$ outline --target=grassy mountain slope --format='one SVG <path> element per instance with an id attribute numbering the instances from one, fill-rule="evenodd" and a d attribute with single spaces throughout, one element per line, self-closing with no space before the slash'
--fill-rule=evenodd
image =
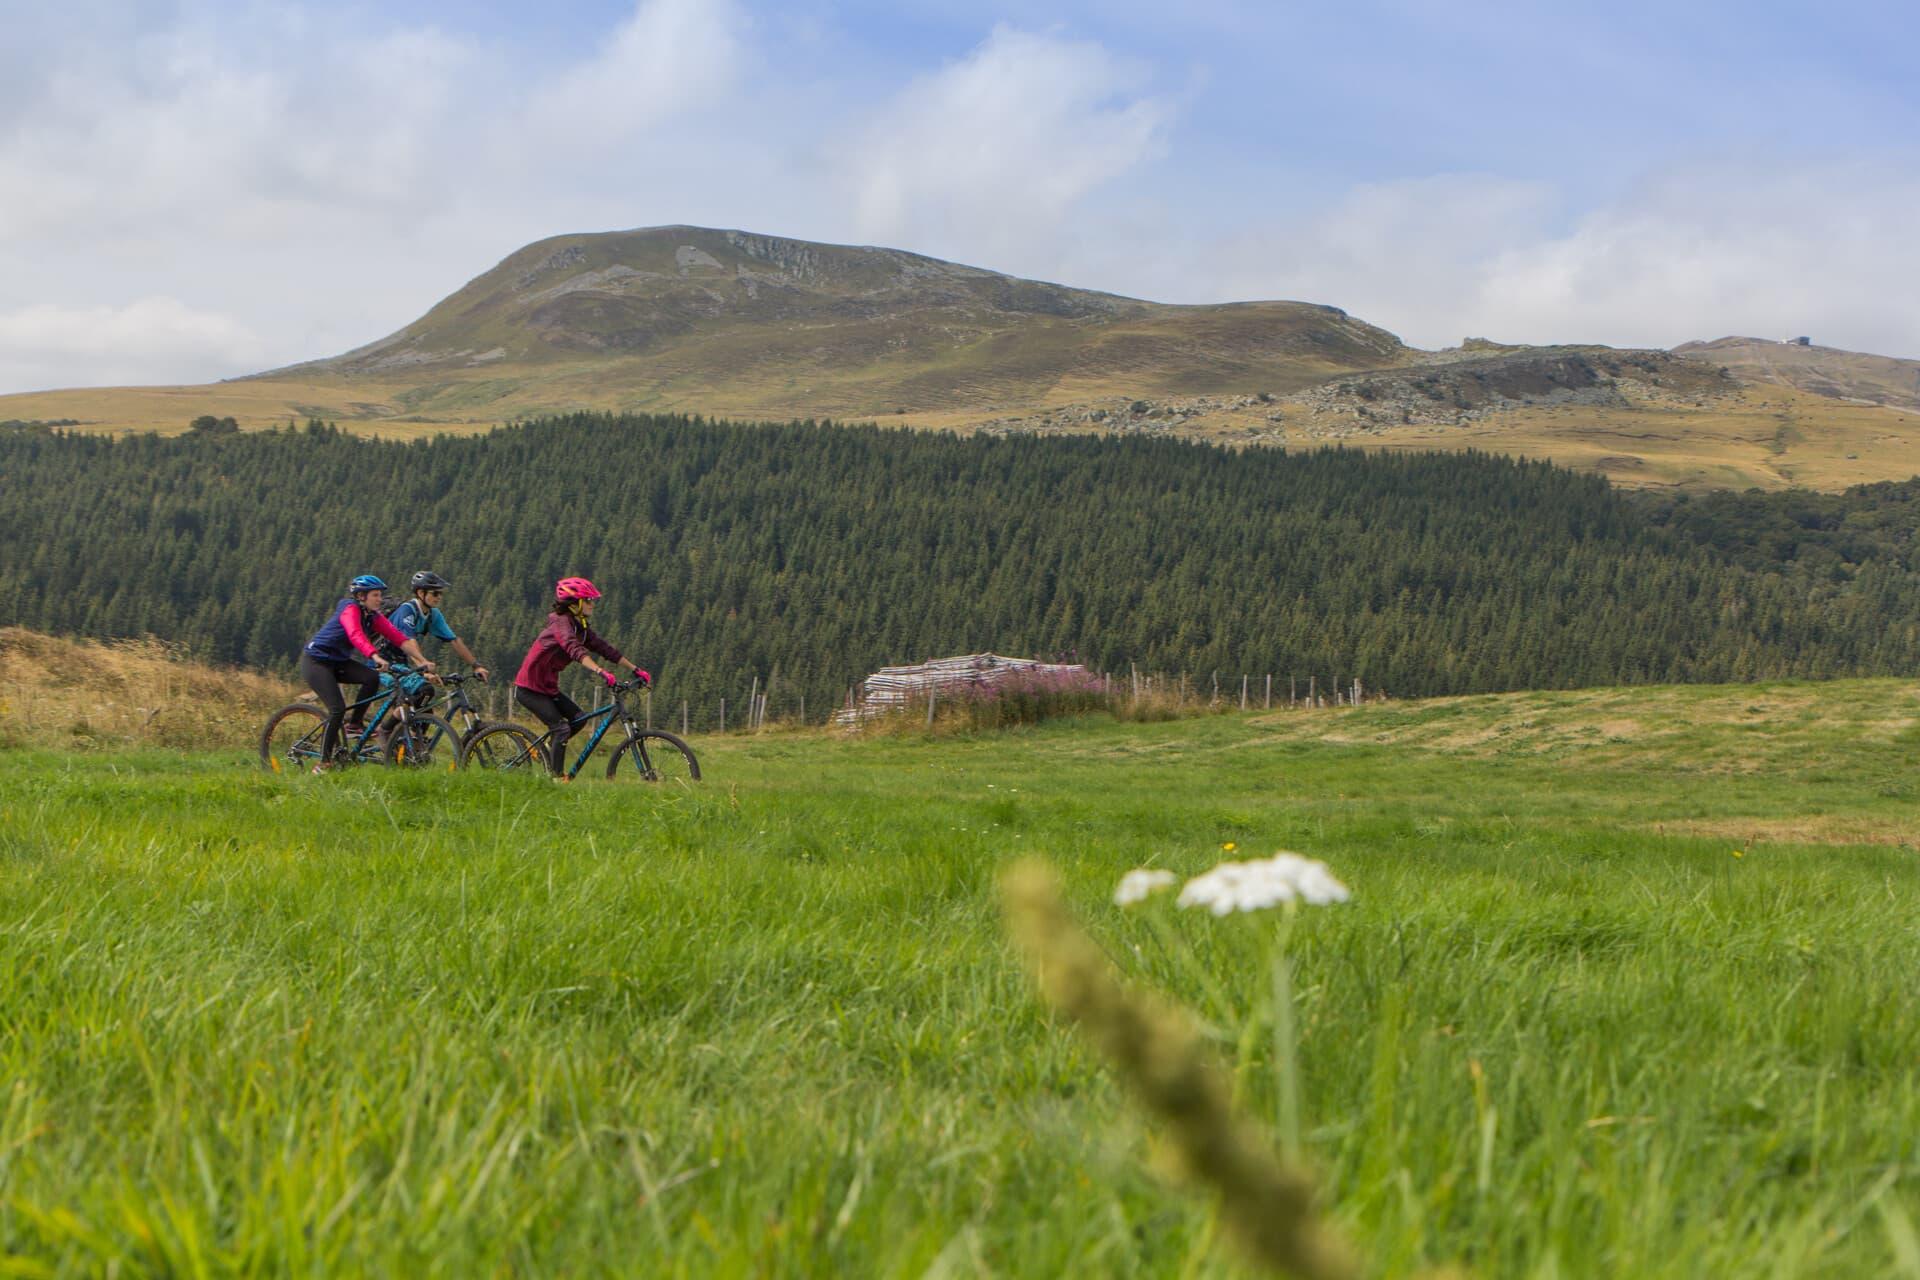
<path id="1" fill-rule="evenodd" d="M 1474 341 L 1444 352 L 1422 352 L 1334 308 L 1287 301 L 1178 307 L 1019 278 L 891 249 L 827 245 L 736 231 L 667 227 L 554 237 L 522 248 L 398 332 L 344 354 L 209 386 L 92 389 L 0 396 L 0 420 L 71 421 L 98 430 L 177 430 L 204 412 L 260 427 L 317 416 L 386 436 L 485 428 L 513 419 L 584 409 L 698 412 L 740 418 L 826 417 L 883 420 L 967 431 L 1145 431 L 1299 447 L 1337 441 L 1369 447 L 1497 450 L 1600 471 L 1627 485 L 1830 487 L 1920 473 L 1920 363 L 1742 339 L 1688 345 L 1673 353 L 1584 346 L 1533 348 Z"/>
<path id="2" fill-rule="evenodd" d="M 1688 343 L 1674 349 L 1676 354 L 1719 365 L 1743 380 L 1787 386 L 1831 399 L 1886 406 L 1920 413 L 1920 360 L 1901 359 L 1828 347 L 1734 336 L 1711 341 Z"/>
<path id="3" fill-rule="evenodd" d="M 735 415 L 868 417 L 965 412 L 1031 404 L 1121 383 L 1139 394 L 1169 394 L 1194 389 L 1292 389 L 1341 371 L 1398 361 L 1405 350 L 1396 338 L 1330 308 L 1283 302 L 1179 308 L 1021 279 L 893 250 L 822 245 L 737 232 L 675 227 L 548 239 L 517 252 L 399 332 L 344 355 L 262 375 L 250 383 L 295 381 L 344 399 L 353 387 L 379 387 L 382 408 L 362 403 L 364 418 L 497 419 L 570 407 L 675 407 Z"/>

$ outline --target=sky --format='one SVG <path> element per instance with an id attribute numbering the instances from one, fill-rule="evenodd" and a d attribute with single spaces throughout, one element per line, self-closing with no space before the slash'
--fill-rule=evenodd
<path id="1" fill-rule="evenodd" d="M 963 0 L 575 0 L 534 5 L 467 0 L 0 0 L 0 392 L 70 386 L 201 382 L 337 353 L 394 331 L 522 245 L 554 234 L 682 223 L 911 250 L 1000 271 L 1171 303 L 1290 298 L 1332 304 L 1427 348 L 1464 339 L 1658 346 L 1741 333 L 1920 358 L 1920 15 L 1911 2 L 1475 3 L 1470 0 L 1160 0 L 1041 0 L 1006 6 Z"/>

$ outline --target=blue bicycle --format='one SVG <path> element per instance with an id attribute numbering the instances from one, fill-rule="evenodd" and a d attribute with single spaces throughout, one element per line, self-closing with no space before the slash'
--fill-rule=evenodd
<path id="1" fill-rule="evenodd" d="M 608 700 L 571 722 L 575 733 L 592 723 L 596 728 L 564 776 L 574 779 L 617 720 L 623 728 L 624 738 L 608 760 L 606 778 L 628 777 L 647 782 L 698 781 L 702 775 L 694 752 L 680 737 L 664 731 L 645 727 L 637 714 L 626 705 L 625 696 L 638 687 L 637 682 L 625 681 L 612 684 Z M 499 721 L 482 727 L 470 735 L 460 747 L 461 767 L 495 770 L 545 771 L 551 732 L 536 735 L 520 724 Z"/>
<path id="2" fill-rule="evenodd" d="M 464 712 L 470 726 L 479 719 L 461 687 L 468 677 L 457 673 L 440 677 L 449 693 L 438 699 L 431 685 L 406 679 L 412 670 L 404 664 L 393 664 L 378 693 L 349 705 L 346 719 L 361 723 L 361 729 L 351 734 L 343 730 L 334 761 L 345 763 L 385 762 L 399 766 L 426 767 L 436 764 L 456 767 L 462 734 L 436 712 L 444 702 L 456 714 Z M 270 772 L 306 772 L 320 762 L 326 716 L 323 709 L 310 702 L 295 702 L 271 714 L 258 741 L 261 762 Z M 383 738 L 379 730 L 390 714 L 394 717 Z"/>

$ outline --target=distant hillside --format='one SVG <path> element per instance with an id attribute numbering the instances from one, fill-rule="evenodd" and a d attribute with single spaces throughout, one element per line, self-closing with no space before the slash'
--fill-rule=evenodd
<path id="1" fill-rule="evenodd" d="M 586 571 L 608 596 L 598 615 L 605 633 L 660 674 L 660 698 L 711 710 L 772 679 L 820 713 L 877 666 L 960 652 L 1073 653 L 1099 670 L 1353 678 L 1399 695 L 1581 685 L 1912 672 L 1920 662 L 1920 579 L 1912 567 L 1913 487 L 1823 499 L 1753 495 L 1629 499 L 1597 479 L 1542 464 L 1479 457 L 1211 447 L 1169 438 L 957 438 L 933 432 L 702 422 L 676 416 L 579 415 L 473 436 L 390 443 L 331 432 L 209 432 L 110 439 L 44 430 L 0 433 L 0 525 L 14 554 L 0 558 L 0 622 L 58 633 L 161 636 L 220 662 L 258 662 L 285 672 L 353 569 L 397 579 L 430 565 L 456 581 L 448 606 L 470 646 L 505 671 L 540 625 L 553 579 Z M 579 501 L 585 464 L 591 464 L 591 501 Z M 399 525 L 366 515 L 407 511 Z"/>
<path id="2" fill-rule="evenodd" d="M 1125 386 L 1132 394 L 1296 389 L 1340 371 L 1396 363 L 1406 354 L 1398 338 L 1332 308 L 1291 302 L 1175 307 L 1029 280 L 889 249 L 835 246 L 732 231 L 671 227 L 553 238 L 521 249 L 395 334 L 343 355 L 261 374 L 266 380 L 385 384 L 390 417 L 440 418 L 484 411 L 503 418 L 550 408 L 659 406 L 756 415 L 865 417 L 974 412 Z"/>
<path id="3" fill-rule="evenodd" d="M 699 421 L 680 417 L 579 415 L 487 433 L 390 444 L 333 431 L 207 432 L 114 439 L 43 429 L 0 432 L 0 620 L 101 636 L 159 635 L 219 661 L 260 663 L 284 673 L 351 571 L 397 579 L 428 565 L 454 579 L 448 612 L 464 637 L 495 669 L 510 671 L 541 622 L 553 579 L 584 571 L 607 593 L 596 623 L 659 676 L 658 709 L 686 700 L 702 722 L 770 682 L 820 715 L 877 666 L 957 653 L 1072 654 L 1101 671 L 1189 672 L 1200 689 L 1243 672 L 1366 685 L 1400 695 L 1537 687 L 1910 672 L 1920 666 L 1919 485 L 1837 495 L 1622 495 L 1594 476 L 1485 456 L 1228 449 L 1165 438 L 995 436 Z"/>
<path id="4" fill-rule="evenodd" d="M 368 434 L 403 437 L 488 429 L 506 422 L 584 410 L 690 413 L 761 421 L 828 418 L 991 433 L 1168 435 L 1250 445 L 1499 452 L 1555 461 L 1640 488 L 1830 488 L 1920 474 L 1920 363 L 1732 338 L 1670 352 L 1583 345 L 1532 347 L 1472 339 L 1444 351 L 1420 351 L 1334 307 L 1282 300 L 1182 307 L 1026 279 L 892 249 L 831 245 L 736 231 L 674 226 L 546 239 L 517 251 L 397 332 L 348 352 L 210 386 L 93 389 L 0 396 L 0 425 L 61 422 L 89 431 L 179 431 L 204 414 L 256 429 L 322 418 Z"/>
<path id="5" fill-rule="evenodd" d="M 1707 342 L 1693 342 L 1674 348 L 1675 354 L 1719 365 L 1741 379 L 1789 386 L 1821 396 L 1920 411 L 1920 360 L 1902 359 L 1821 346 L 1748 337 L 1730 336 Z"/>

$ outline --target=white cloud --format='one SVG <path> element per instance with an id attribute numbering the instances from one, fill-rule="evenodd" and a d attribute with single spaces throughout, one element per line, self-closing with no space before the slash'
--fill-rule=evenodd
<path id="1" fill-rule="evenodd" d="M 1585 216 L 1568 234 L 1517 245 L 1485 261 L 1469 313 L 1536 340 L 1577 340 L 1666 345 L 1742 332 L 1774 337 L 1811 332 L 1821 343 L 1920 357 L 1920 298 L 1910 286 L 1920 278 L 1920 244 L 1912 233 L 1920 185 L 1911 157 L 1885 157 L 1878 163 L 1785 165 L 1756 158 L 1752 164 L 1704 163 L 1667 173 L 1614 204 Z"/>
<path id="2" fill-rule="evenodd" d="M 840 156 L 855 202 L 855 223 L 862 236 L 883 243 L 992 256 L 991 266 L 1036 261 L 1085 197 L 1161 153 L 1173 109 L 1167 99 L 1140 94 L 1145 69 L 1115 57 L 1098 45 L 1002 27 L 967 57 L 915 81 L 875 112 L 873 121 Z"/>
<path id="3" fill-rule="evenodd" d="M 1823 344 L 1920 357 L 1920 297 L 1902 283 L 1920 278 L 1920 243 L 1911 234 L 1912 210 L 1920 206 L 1920 168 L 1897 154 L 1842 164 L 1754 158 L 1744 163 L 1722 159 L 1675 166 L 1583 212 L 1569 212 L 1570 197 L 1550 183 L 1479 174 L 1461 174 L 1357 186 L 1321 211 L 1264 224 L 1217 242 L 1190 241 L 1135 277 L 1137 291 L 1177 301 L 1282 296 L 1337 305 L 1420 346 L 1439 347 L 1476 335 L 1508 341 L 1664 346 L 1740 332 L 1776 337 L 1809 332 Z"/>
<path id="4" fill-rule="evenodd" d="M 148 297 L 120 306 L 70 306 L 38 304 L 0 313 L 0 383 L 20 388 L 51 388 L 89 383 L 99 385 L 202 381 L 246 371 L 261 357 L 265 346 L 247 326 L 227 316 L 194 309 L 170 297 Z"/>
<path id="5" fill-rule="evenodd" d="M 727 94 L 741 66 L 743 17 L 730 0 L 642 0 L 632 15 L 612 32 L 593 57 L 535 91 L 527 117 L 527 139 L 538 149 L 558 148 L 578 153 L 622 144 L 669 118 L 691 112 Z"/>
<path id="6" fill-rule="evenodd" d="M 1126 59 L 1095 40 L 1001 26 L 956 61 L 901 67 L 893 50 L 804 27 L 808 18 L 746 0 L 636 0 L 599 43 L 574 56 L 389 20 L 368 6 L 320 7 L 305 0 L 73 0 L 0 55 L 0 390 L 228 375 L 335 353 L 393 331 L 522 243 L 564 232 L 681 221 L 894 245 L 995 269 L 1176 302 L 1284 296 L 1331 303 L 1429 347 L 1477 334 L 1510 340 L 1664 344 L 1742 330 L 1920 356 L 1920 242 L 1907 231 L 1920 189 L 1912 152 L 1835 161 L 1773 154 L 1716 158 L 1653 174 L 1639 187 L 1596 198 L 1547 179 L 1480 172 L 1339 185 L 1272 141 L 1290 127 L 1312 132 L 1323 157 L 1338 115 L 1237 122 L 1245 135 L 1200 134 L 1192 94 L 1155 89 L 1166 68 Z"/>

